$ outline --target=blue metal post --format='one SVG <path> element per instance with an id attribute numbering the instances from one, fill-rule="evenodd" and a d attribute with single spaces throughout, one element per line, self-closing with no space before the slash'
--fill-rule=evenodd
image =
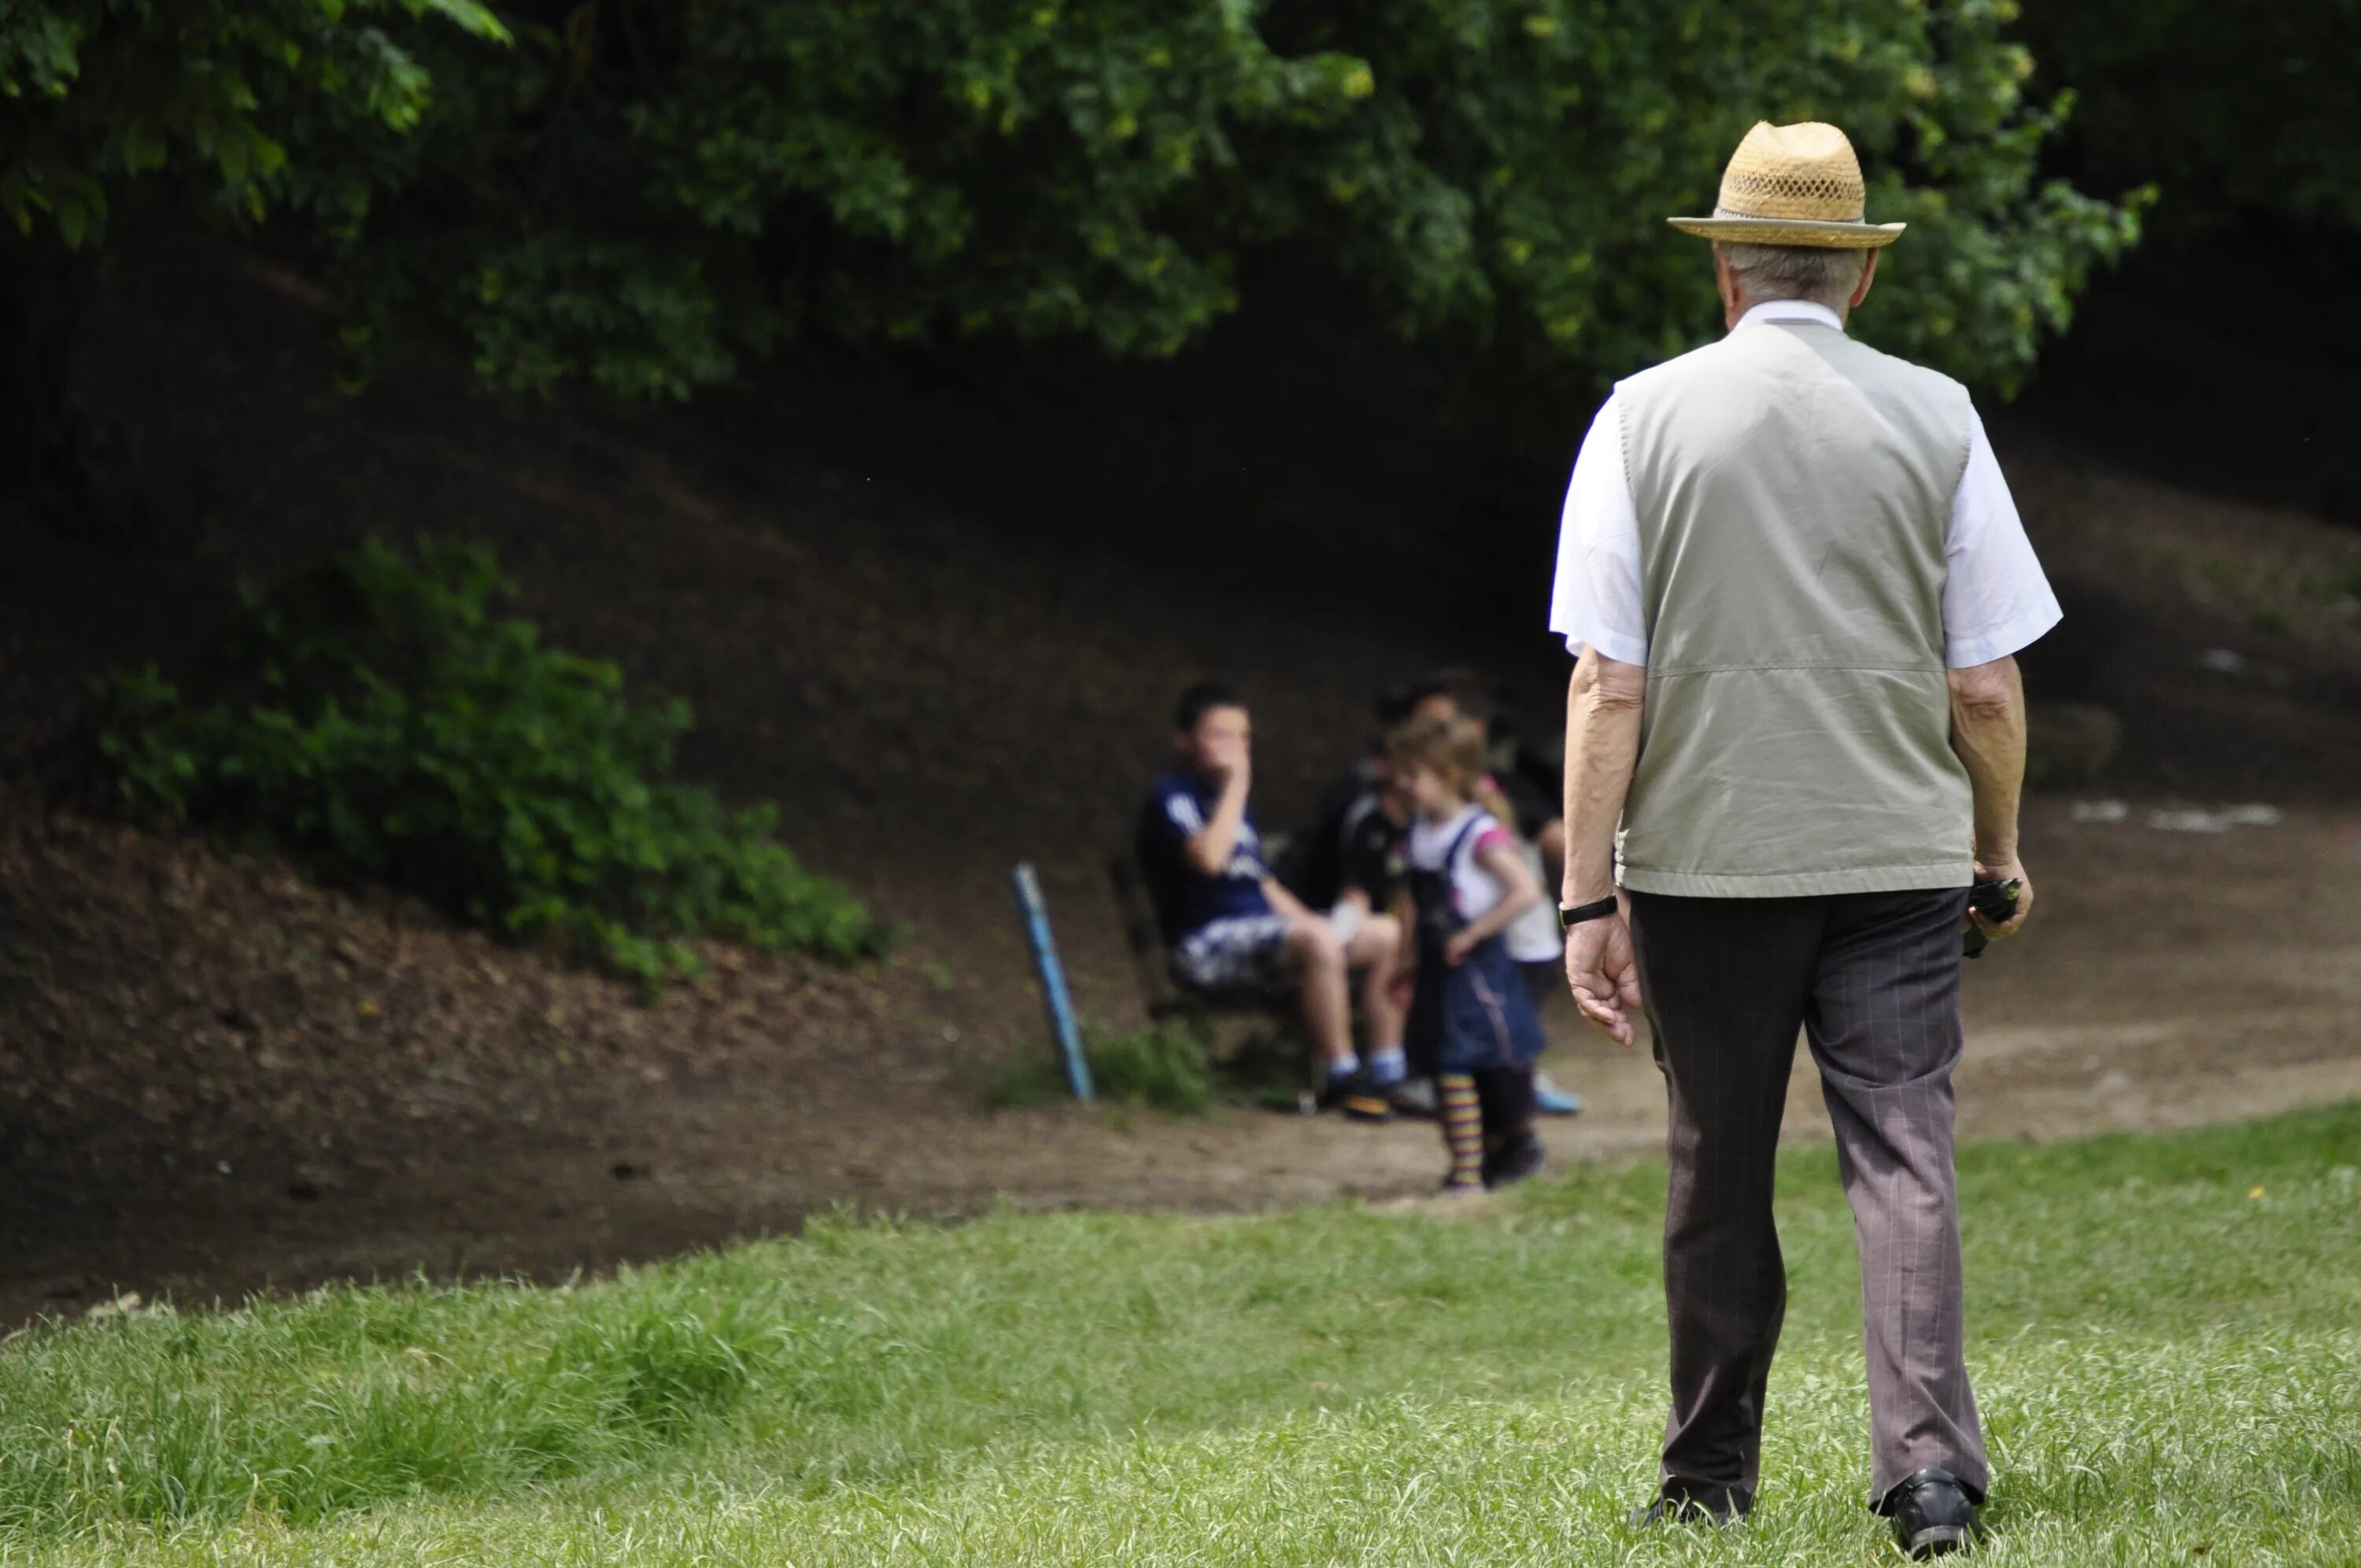
<path id="1" fill-rule="evenodd" d="M 1070 1086 L 1076 1099 L 1089 1101 L 1094 1098 L 1089 1069 L 1035 868 L 1030 862 L 1021 862 L 1015 868 L 1014 880 L 1017 900 L 1026 920 L 1028 937 L 1045 992 L 1051 1024 L 1062 1056 Z"/>

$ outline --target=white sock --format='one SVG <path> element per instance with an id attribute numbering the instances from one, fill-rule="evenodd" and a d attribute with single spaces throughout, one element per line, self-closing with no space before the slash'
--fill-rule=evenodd
<path id="1" fill-rule="evenodd" d="M 1408 1076 L 1406 1055 L 1401 1046 L 1372 1047 L 1367 1058 L 1370 1078 L 1379 1085 L 1390 1085 L 1403 1081 Z"/>
<path id="2" fill-rule="evenodd" d="M 1327 1070 L 1328 1078 L 1333 1081 L 1348 1077 L 1359 1069 L 1360 1063 L 1358 1058 L 1349 1052 L 1343 1057 L 1332 1059 L 1328 1064 Z"/>

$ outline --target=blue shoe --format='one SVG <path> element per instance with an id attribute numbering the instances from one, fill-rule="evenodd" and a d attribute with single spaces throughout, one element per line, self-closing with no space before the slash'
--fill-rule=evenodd
<path id="1" fill-rule="evenodd" d="M 1568 1116 L 1579 1114 L 1585 1107 L 1581 1098 L 1560 1088 L 1545 1074 L 1536 1073 L 1534 1082 L 1534 1102 L 1536 1111 L 1544 1114 Z"/>

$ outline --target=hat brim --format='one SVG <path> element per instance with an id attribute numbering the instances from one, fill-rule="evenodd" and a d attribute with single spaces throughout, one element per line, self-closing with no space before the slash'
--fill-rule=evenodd
<path id="1" fill-rule="evenodd" d="M 1686 233 L 1711 239 L 1745 243 L 1846 249 L 1877 248 L 1893 244 L 1908 225 L 1899 223 L 1879 225 L 1773 218 L 1675 216 L 1666 220 L 1671 225 Z"/>

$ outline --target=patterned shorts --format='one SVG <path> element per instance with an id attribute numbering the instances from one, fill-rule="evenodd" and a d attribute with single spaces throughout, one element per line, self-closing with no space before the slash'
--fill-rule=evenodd
<path id="1" fill-rule="evenodd" d="M 1182 984 L 1201 991 L 1276 990 L 1291 978 L 1285 944 L 1290 923 L 1286 916 L 1274 914 L 1213 920 L 1184 938 L 1171 955 L 1171 971 Z"/>

